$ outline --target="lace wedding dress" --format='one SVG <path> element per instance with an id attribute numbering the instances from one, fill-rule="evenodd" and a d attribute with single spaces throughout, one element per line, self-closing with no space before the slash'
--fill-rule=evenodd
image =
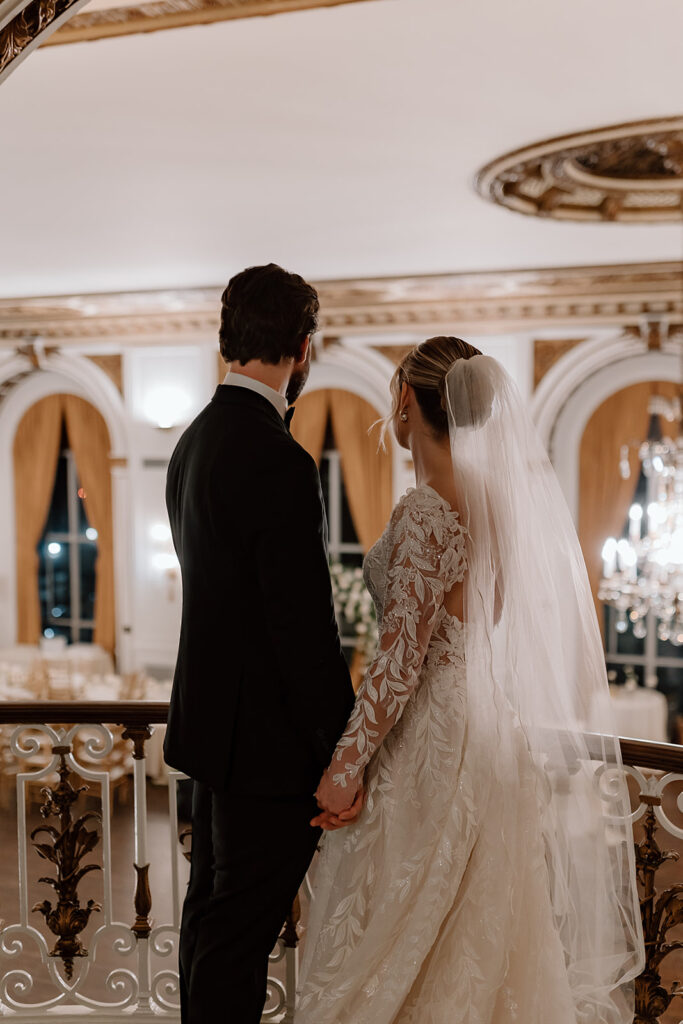
<path id="1" fill-rule="evenodd" d="M 306 940 L 296 1024 L 577 1024 L 578 1017 L 553 912 L 542 827 L 547 785 L 534 766 L 519 720 L 501 691 L 491 692 L 490 700 L 496 707 L 494 731 L 468 718 L 465 660 L 465 625 L 444 608 L 444 595 L 466 576 L 466 532 L 456 512 L 429 486 L 410 490 L 399 503 L 385 532 L 365 560 L 364 574 L 378 611 L 380 644 L 334 758 L 335 778 L 339 783 L 365 772 L 366 803 L 355 826 L 326 835 L 314 880 L 314 897 Z"/>

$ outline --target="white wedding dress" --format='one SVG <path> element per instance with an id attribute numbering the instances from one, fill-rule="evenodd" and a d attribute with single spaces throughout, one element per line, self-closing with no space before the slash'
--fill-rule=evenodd
<path id="1" fill-rule="evenodd" d="M 603 1019 L 578 1017 L 553 912 L 542 826 L 548 786 L 535 766 L 518 719 L 498 686 L 485 698 L 497 707 L 494 717 L 469 718 L 465 666 L 465 625 L 444 608 L 444 594 L 466 575 L 466 530 L 445 500 L 428 486 L 409 491 L 399 502 L 385 533 L 365 558 L 364 576 L 377 607 L 381 642 L 333 761 L 338 782 L 365 773 L 366 803 L 355 826 L 326 835 L 314 880 L 314 897 L 306 938 L 296 1024 L 570 1024 Z"/>

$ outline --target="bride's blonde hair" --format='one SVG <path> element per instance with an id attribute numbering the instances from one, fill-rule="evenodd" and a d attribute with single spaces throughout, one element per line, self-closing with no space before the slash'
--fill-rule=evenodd
<path id="1" fill-rule="evenodd" d="M 438 438 L 448 435 L 448 418 L 445 383 L 446 376 L 456 360 L 469 359 L 482 353 L 475 347 L 462 339 L 451 336 L 437 336 L 424 341 L 403 358 L 391 380 L 392 408 L 386 422 L 391 423 L 400 410 L 401 389 L 404 382 L 409 384 L 414 390 L 422 415 Z"/>

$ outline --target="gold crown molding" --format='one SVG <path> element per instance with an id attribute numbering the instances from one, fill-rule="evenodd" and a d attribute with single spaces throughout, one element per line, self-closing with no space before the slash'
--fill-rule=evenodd
<path id="1" fill-rule="evenodd" d="M 628 123 L 554 138 L 508 153 L 491 162 L 478 173 L 475 182 L 478 192 L 485 198 L 516 212 L 534 216 L 574 221 L 666 222 L 683 220 L 683 116 Z"/>
<path id="2" fill-rule="evenodd" d="M 328 335 L 407 333 L 436 333 L 483 334 L 554 327 L 636 325 L 642 322 L 662 320 L 669 325 L 683 323 L 683 261 L 672 262 L 330 281 L 317 284 L 321 305 L 321 333 Z M 114 341 L 118 344 L 178 344 L 217 337 L 222 286 L 158 291 L 0 299 L 0 346 L 15 347 L 37 338 L 53 344 Z"/>
<path id="3" fill-rule="evenodd" d="M 223 21 L 314 9 L 364 2 L 368 0 L 154 0 L 143 4 L 122 4 L 105 9 L 87 10 L 75 16 L 47 41 L 45 45 L 56 45 Z"/>

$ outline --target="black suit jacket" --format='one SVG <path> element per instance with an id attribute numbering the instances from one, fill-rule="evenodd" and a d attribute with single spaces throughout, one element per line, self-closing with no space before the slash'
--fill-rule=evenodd
<path id="1" fill-rule="evenodd" d="M 330 759 L 353 705 L 353 693 L 335 619 L 327 557 L 327 528 L 317 468 L 312 458 L 295 442 L 276 410 L 266 398 L 245 388 L 219 386 L 212 400 L 182 435 L 169 464 L 166 501 L 183 580 L 182 626 L 165 745 L 167 763 L 210 786 L 245 794 L 287 796 L 312 794 Z"/>

